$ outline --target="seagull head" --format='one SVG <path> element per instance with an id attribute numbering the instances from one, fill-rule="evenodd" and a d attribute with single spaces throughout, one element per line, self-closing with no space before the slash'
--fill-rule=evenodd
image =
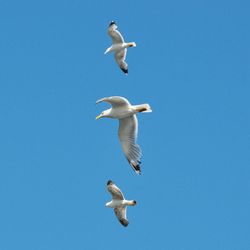
<path id="1" fill-rule="evenodd" d="M 111 109 L 107 109 L 109 110 L 104 110 L 100 115 L 96 116 L 96 120 L 97 120 L 104 117 L 109 117 L 109 116 Z"/>

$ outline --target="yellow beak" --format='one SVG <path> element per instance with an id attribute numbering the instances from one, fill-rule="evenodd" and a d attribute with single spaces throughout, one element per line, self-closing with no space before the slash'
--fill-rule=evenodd
<path id="1" fill-rule="evenodd" d="M 95 120 L 96 119 L 97 120 L 101 118 L 103 116 L 100 115 L 96 116 Z"/>

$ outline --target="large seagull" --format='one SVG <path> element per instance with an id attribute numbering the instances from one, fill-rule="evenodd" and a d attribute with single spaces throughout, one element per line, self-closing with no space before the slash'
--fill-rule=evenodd
<path id="1" fill-rule="evenodd" d="M 127 50 L 128 47 L 135 47 L 137 43 L 133 42 L 129 42 L 129 43 L 124 42 L 124 40 L 121 34 L 117 29 L 117 26 L 115 22 L 113 21 L 109 24 L 108 33 L 112 39 L 112 46 L 108 48 L 107 49 L 104 54 L 108 53 L 109 52 L 114 52 L 116 62 L 117 62 L 122 71 L 126 74 L 128 74 L 128 64 L 125 62 Z"/>
<path id="2" fill-rule="evenodd" d="M 131 105 L 127 99 L 123 97 L 117 96 L 112 96 L 110 97 L 106 97 L 99 100 L 95 103 L 106 102 L 112 105 L 112 108 L 104 111 L 95 118 L 98 119 L 105 117 L 116 119 L 119 119 L 119 129 L 118 133 L 121 145 L 124 153 L 129 163 L 134 170 L 137 174 L 141 174 L 140 166 L 141 150 L 138 144 L 136 143 L 138 130 L 138 123 L 136 115 L 139 112 L 152 112 L 151 108 L 150 108 L 149 104 Z"/>
<path id="3" fill-rule="evenodd" d="M 127 200 L 125 199 L 123 194 L 119 188 L 110 180 L 107 183 L 107 188 L 110 193 L 111 193 L 112 197 L 112 201 L 108 202 L 107 202 L 105 206 L 108 207 L 114 208 L 114 213 L 115 211 L 116 216 L 122 225 L 126 227 L 127 225 L 128 227 L 129 222 L 126 217 L 126 207 L 129 206 L 134 206 L 136 205 L 136 201 L 134 200 Z"/>

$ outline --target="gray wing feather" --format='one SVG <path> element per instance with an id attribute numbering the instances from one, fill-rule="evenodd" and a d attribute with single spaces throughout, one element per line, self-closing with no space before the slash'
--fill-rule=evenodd
<path id="1" fill-rule="evenodd" d="M 124 106 L 129 106 L 130 104 L 128 100 L 126 98 L 118 96 L 113 96 L 111 97 L 105 97 L 100 99 L 96 101 L 97 104 L 101 102 L 107 102 L 111 104 L 113 108 Z"/>
<path id="2" fill-rule="evenodd" d="M 135 115 L 125 118 L 119 120 L 119 131 L 118 133 L 122 148 L 125 155 L 128 161 L 132 167 L 136 172 L 136 173 L 140 174 L 140 159 L 142 155 L 141 150 L 138 144 L 136 143 L 138 130 L 138 123 L 136 115 Z"/>
<path id="3" fill-rule="evenodd" d="M 121 34 L 117 29 L 117 26 L 115 24 L 111 25 L 108 29 L 108 33 L 112 39 L 112 43 L 115 44 L 120 43 L 124 43 L 124 40 Z"/>
<path id="4" fill-rule="evenodd" d="M 111 193 L 112 197 L 112 199 L 121 200 L 125 199 L 124 198 L 124 197 L 121 191 L 114 183 L 111 183 L 107 185 L 107 188 L 110 193 Z"/>
<path id="5" fill-rule="evenodd" d="M 114 209 L 114 211 L 116 215 L 116 216 L 122 225 L 126 227 L 126 225 L 127 227 L 129 223 L 127 219 L 126 218 L 126 207 L 121 207 L 123 206 L 119 207 L 118 207 Z"/>
<path id="6" fill-rule="evenodd" d="M 127 49 L 123 49 L 115 53 L 115 59 L 117 63 L 124 73 L 128 73 L 128 65 L 125 61 L 126 57 Z"/>

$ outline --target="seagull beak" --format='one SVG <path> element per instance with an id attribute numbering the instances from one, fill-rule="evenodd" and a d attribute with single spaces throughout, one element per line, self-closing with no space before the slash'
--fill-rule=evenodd
<path id="1" fill-rule="evenodd" d="M 95 119 L 97 120 L 101 118 L 102 116 L 103 115 L 98 115 L 98 117 L 97 115 Z"/>

